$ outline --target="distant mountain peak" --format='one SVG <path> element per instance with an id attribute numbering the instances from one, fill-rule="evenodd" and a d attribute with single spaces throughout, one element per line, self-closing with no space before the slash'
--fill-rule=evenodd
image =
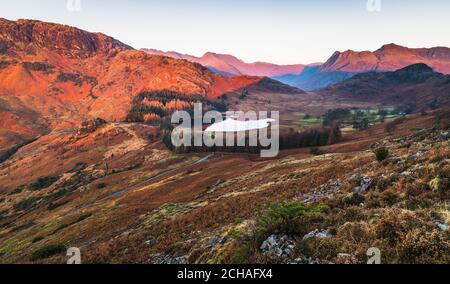
<path id="1" fill-rule="evenodd" d="M 319 69 L 323 72 L 344 72 L 357 73 L 371 71 L 394 71 L 413 64 L 420 63 L 424 63 L 442 73 L 450 73 L 450 49 L 443 47 L 414 49 L 406 47 L 394 43 L 385 44 L 374 52 L 368 51 L 359 51 L 347 50 L 343 52 L 336 51 Z"/>
<path id="2" fill-rule="evenodd" d="M 74 57 L 84 57 L 99 53 L 107 54 L 114 49 L 118 51 L 131 50 L 131 47 L 113 38 L 100 33 L 92 33 L 70 26 L 44 22 L 36 20 L 30 20 L 20 19 L 16 21 L 11 21 L 4 19 L 0 19 L 0 43 L 6 46 L 14 52 L 22 51 L 28 48 L 45 48 L 49 50 L 56 51 Z"/>
<path id="3" fill-rule="evenodd" d="M 409 48 L 393 43 L 388 43 L 390 44 L 386 44 L 382 46 L 379 50 L 383 50 L 396 49 L 400 50 L 403 49 L 407 49 Z"/>
<path id="4" fill-rule="evenodd" d="M 233 55 L 229 54 L 223 54 L 211 52 L 206 52 L 202 57 L 198 57 L 190 55 L 184 55 L 172 52 L 163 52 L 151 49 L 143 49 L 146 53 L 152 54 L 163 55 L 180 59 L 185 59 L 205 66 L 217 73 L 229 76 L 240 75 L 247 75 L 265 77 L 263 76 L 271 77 L 280 76 L 288 74 L 299 74 L 304 70 L 305 66 L 301 64 L 287 65 L 281 65 L 264 62 L 259 62 L 247 63 Z"/>

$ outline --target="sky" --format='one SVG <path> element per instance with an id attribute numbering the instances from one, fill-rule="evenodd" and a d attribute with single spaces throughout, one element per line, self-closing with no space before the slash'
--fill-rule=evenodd
<path id="1" fill-rule="evenodd" d="M 384 44 L 391 43 L 412 47 L 450 46 L 450 1 L 445 0 L 251 0 L 1 0 L 0 16 L 9 20 L 24 19 L 34 19 L 70 25 L 92 32 L 101 32 L 111 36 L 135 48 L 151 48 L 167 51 L 174 51 L 199 56 L 208 51 L 235 55 L 247 62 L 263 61 L 281 64 L 306 64 L 326 61 L 334 51 L 357 50 L 376 50 Z"/>

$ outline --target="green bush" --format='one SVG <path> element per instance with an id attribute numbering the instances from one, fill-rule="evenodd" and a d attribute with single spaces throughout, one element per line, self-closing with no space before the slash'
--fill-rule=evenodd
<path id="1" fill-rule="evenodd" d="M 86 213 L 88 214 L 85 214 L 79 217 L 73 224 L 81 222 L 91 217 L 93 215 L 90 213 Z"/>
<path id="2" fill-rule="evenodd" d="M 280 231 L 288 234 L 292 233 L 295 228 L 294 223 L 300 218 L 310 213 L 319 213 L 324 209 L 324 205 L 309 206 L 299 202 L 282 201 L 284 202 L 272 203 L 268 205 L 266 211 L 258 222 L 257 225 L 258 230 L 262 233 L 277 231 Z"/>
<path id="3" fill-rule="evenodd" d="M 66 252 L 66 247 L 63 245 L 47 245 L 47 246 L 37 249 L 32 252 L 31 260 L 34 261 L 42 259 L 45 259 L 56 255 L 61 254 Z"/>
<path id="4" fill-rule="evenodd" d="M 81 171 L 85 169 L 86 168 L 86 164 L 84 163 L 78 163 L 68 172 L 71 173 L 76 173 Z"/>
<path id="5" fill-rule="evenodd" d="M 51 234 L 52 235 L 56 234 L 61 231 L 70 226 L 70 224 L 63 224 L 61 225 L 54 230 Z"/>
<path id="6" fill-rule="evenodd" d="M 384 147 L 381 147 L 377 149 L 376 148 L 375 153 L 376 157 L 379 162 L 386 160 L 389 155 L 389 151 L 388 148 Z"/>
<path id="7" fill-rule="evenodd" d="M 42 177 L 40 178 L 35 182 L 30 185 L 29 188 L 32 191 L 36 191 L 47 188 L 56 182 L 61 177 L 57 176 L 51 176 L 47 177 Z"/>
<path id="8" fill-rule="evenodd" d="M 44 239 L 44 237 L 40 236 L 36 236 L 38 237 L 33 238 L 32 243 L 36 243 Z"/>

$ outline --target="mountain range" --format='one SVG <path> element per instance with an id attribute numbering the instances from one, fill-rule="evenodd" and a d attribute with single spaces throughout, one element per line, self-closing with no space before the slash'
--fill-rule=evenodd
<path id="1" fill-rule="evenodd" d="M 220 54 L 208 52 L 201 57 L 196 57 L 191 55 L 187 55 L 172 51 L 166 52 L 153 49 L 143 49 L 146 53 L 156 55 L 161 55 L 179 59 L 183 59 L 200 64 L 215 72 L 228 76 L 245 74 L 250 75 L 271 77 L 282 82 L 307 91 L 319 89 L 344 80 L 357 74 L 372 71 L 384 72 L 397 70 L 413 64 L 422 63 L 426 64 L 438 72 L 446 74 L 450 74 L 450 48 L 444 47 L 422 48 L 409 48 L 394 44 L 388 44 L 373 52 L 369 51 L 356 52 L 358 51 L 349 50 L 342 52 L 337 51 L 323 64 L 313 64 L 279 65 L 263 62 L 247 63 L 231 55 Z"/>
<path id="2" fill-rule="evenodd" d="M 202 57 L 198 57 L 190 55 L 178 53 L 173 51 L 165 52 L 153 49 L 141 49 L 150 55 L 161 55 L 179 59 L 184 59 L 189 61 L 198 63 L 210 69 L 215 72 L 228 76 L 245 75 L 273 77 L 289 74 L 298 74 L 304 70 L 305 65 L 301 64 L 289 65 L 280 65 L 264 62 L 246 63 L 240 59 L 232 55 L 209 52 L 205 53 Z"/>
<path id="3" fill-rule="evenodd" d="M 340 52 L 336 51 L 325 63 L 319 66 L 307 67 L 300 74 L 294 75 L 286 75 L 275 77 L 279 81 L 307 90 L 313 90 L 329 86 L 331 84 L 340 82 L 357 74 L 371 71 L 384 72 L 397 70 L 413 64 L 422 63 L 426 64 L 438 72 L 448 74 L 450 73 L 450 48 L 445 47 L 423 48 L 409 48 L 393 44 L 388 44 L 373 52 L 369 51 L 358 52 L 351 50 Z"/>
<path id="4" fill-rule="evenodd" d="M 352 52 L 336 53 L 324 64 L 311 66 L 297 65 L 283 66 L 266 63 L 247 64 L 233 56 L 208 53 L 200 59 L 173 53 L 169 54 L 153 51 L 140 51 L 104 34 L 87 32 L 74 27 L 32 20 L 11 21 L 0 18 L 0 152 L 54 130 L 72 129 L 87 119 L 101 118 L 107 121 L 143 121 L 159 119 L 175 110 L 184 108 L 199 100 L 214 105 L 218 102 L 236 108 L 245 105 L 254 108 L 263 97 L 272 110 L 304 111 L 309 108 L 317 112 L 320 108 L 338 106 L 340 101 L 353 106 L 355 101 L 374 101 L 382 97 L 384 103 L 399 104 L 409 100 L 411 93 L 427 99 L 419 99 L 419 106 L 442 101 L 448 89 L 448 78 L 432 70 L 449 72 L 449 48 L 410 49 L 394 45 L 387 45 L 375 52 Z M 412 64 L 422 60 L 429 66 L 419 65 L 405 73 L 411 80 L 395 80 L 397 73 L 383 73 Z M 328 87 L 313 94 L 305 94 L 302 89 L 311 90 L 319 87 Z M 250 88 L 251 100 L 246 104 L 241 104 Z M 285 72 L 300 72 L 300 75 L 274 76 Z M 380 91 L 389 91 L 394 95 L 388 98 Z M 263 76 L 274 77 L 280 81 L 270 80 Z M 349 79 L 359 72 L 364 74 Z M 230 94 L 229 99 L 224 99 L 224 94 Z M 298 87 L 298 89 L 289 87 L 282 83 Z M 190 61 L 201 61 L 204 65 Z M 211 69 L 221 70 L 214 73 Z"/>
<path id="5" fill-rule="evenodd" d="M 224 66 L 222 71 L 205 62 L 201 64 L 180 57 L 145 53 L 102 33 L 92 33 L 68 26 L 31 20 L 10 21 L 0 18 L 0 263 L 68 263 L 67 248 L 80 248 L 83 263 L 226 264 L 308 264 L 367 263 L 367 249 L 376 245 L 383 254 L 383 263 L 448 263 L 448 208 L 450 181 L 450 75 L 446 74 L 448 49 L 412 50 L 390 45 L 377 53 L 337 53 L 323 65 L 284 67 L 264 63 L 247 66 L 231 56 L 207 55 Z M 279 111 L 279 126 L 270 132 L 272 143 L 278 138 L 280 149 L 278 157 L 267 159 L 259 155 L 260 147 L 235 146 L 215 147 L 174 147 L 170 140 L 173 127 L 169 116 L 176 110 L 191 110 L 195 102 L 204 102 L 204 109 L 247 111 Z M 307 92 L 274 79 L 283 72 L 298 72 L 290 77 L 294 86 L 298 76 L 309 79 L 301 85 L 326 87 Z"/>
<path id="6" fill-rule="evenodd" d="M 335 84 L 323 89 L 317 90 L 317 93 L 324 96 L 333 96 L 341 99 L 346 98 L 355 101 L 363 101 L 389 105 L 396 105 L 410 112 L 415 111 L 419 111 L 428 107 L 434 108 L 450 103 L 450 76 L 436 72 L 430 67 L 422 63 L 417 63 L 392 72 L 368 72 L 355 75 L 351 78 Z"/>

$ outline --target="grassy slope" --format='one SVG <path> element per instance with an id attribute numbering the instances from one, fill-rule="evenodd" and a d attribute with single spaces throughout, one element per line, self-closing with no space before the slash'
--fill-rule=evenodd
<path id="1" fill-rule="evenodd" d="M 442 209 L 441 199 L 431 191 L 412 196 L 424 202 L 423 211 L 401 205 L 403 201 L 413 202 L 407 192 L 409 185 L 415 183 L 402 178 L 387 191 L 400 200 L 394 205 L 383 200 L 391 198 L 375 190 L 368 199 L 374 205 L 354 208 L 339 203 L 358 181 L 350 179 L 354 173 L 379 177 L 392 173 L 399 173 L 416 164 L 424 165 L 428 169 L 436 168 L 442 160 L 448 159 L 448 144 L 440 144 L 427 136 L 408 149 L 392 137 L 388 140 L 382 124 L 368 131 L 348 134 L 343 143 L 322 148 L 325 155 L 315 157 L 308 154 L 308 148 L 283 152 L 278 159 L 262 160 L 258 156 L 240 155 L 217 155 L 212 159 L 194 166 L 189 166 L 147 183 L 140 182 L 164 170 L 179 167 L 195 161 L 200 157 L 172 155 L 149 140 L 143 148 L 136 147 L 134 151 L 121 153 L 122 145 L 125 149 L 149 137 L 152 129 L 128 126 L 119 124 L 98 130 L 84 137 L 62 143 L 67 151 L 60 161 L 60 154 L 49 151 L 45 141 L 24 147 L 9 167 L 2 167 L 1 185 L 7 185 L 0 198 L 6 198 L 0 205 L 1 211 L 5 211 L 0 230 L 0 259 L 4 262 L 30 262 L 31 252 L 50 244 L 82 247 L 84 262 L 160 262 L 159 254 L 170 257 L 185 256 L 188 262 L 280 262 L 263 256 L 258 249 L 262 238 L 273 232 L 254 232 L 251 227 L 260 217 L 268 201 L 300 200 L 314 189 L 335 179 L 342 180 L 342 189 L 332 198 L 323 200 L 331 208 L 320 216 L 325 222 L 311 221 L 295 224 L 295 234 L 300 237 L 306 232 L 327 223 L 336 233 L 324 247 L 300 242 L 297 247 L 307 247 L 311 255 L 324 261 L 336 261 L 334 253 L 351 251 L 357 245 L 366 246 L 368 240 L 382 240 L 373 235 L 351 245 L 343 241 L 342 225 L 356 220 L 346 217 L 336 220 L 332 217 L 350 214 L 356 209 L 358 216 L 357 222 L 366 222 L 370 233 L 374 230 L 371 222 L 383 214 L 396 215 L 398 210 L 414 215 L 413 219 L 427 224 L 424 228 L 431 228 L 433 214 Z M 58 161 L 60 172 L 50 173 L 62 176 L 61 180 L 41 191 L 33 192 L 26 189 L 16 195 L 6 195 L 21 184 L 8 179 L 6 173 L 19 173 L 28 168 L 29 176 L 22 180 L 31 183 L 41 176 L 50 174 L 45 167 L 32 167 L 33 159 L 40 159 L 42 154 L 46 157 L 48 166 Z M 384 141 L 392 150 L 392 156 L 407 161 L 408 156 L 417 152 L 417 147 L 432 145 L 426 152 L 424 161 L 409 162 L 405 165 L 393 163 L 379 165 L 370 149 L 371 144 Z M 54 199 L 39 199 L 34 208 L 21 212 L 13 209 L 14 203 L 33 197 L 48 197 L 64 188 L 64 180 L 78 184 L 77 189 Z M 432 124 L 434 113 L 426 116 L 412 116 L 399 126 L 395 136 L 406 136 L 418 128 L 425 128 Z M 430 169 L 420 180 L 428 184 L 437 174 Z M 207 247 L 208 239 L 225 236 L 225 242 Z M 404 262 L 394 250 L 385 261 Z M 65 257 L 58 256 L 41 261 L 48 262 L 65 262 Z M 131 184 L 140 184 L 124 194 L 114 195 Z M 79 160 L 87 165 L 70 173 Z M 362 260 L 362 251 L 356 250 L 356 260 Z M 48 210 L 51 203 L 61 205 L 54 210 Z M 130 161 L 141 161 L 129 169 Z M 98 157 L 90 161 L 89 157 L 95 152 Z M 417 228 L 406 228 L 412 235 Z M 103 159 L 108 165 L 108 172 L 103 172 L 105 165 Z M 74 146 L 81 142 L 83 150 Z M 294 256 L 299 256 L 305 251 L 301 250 Z M 325 254 L 331 246 L 331 254 Z M 107 156 L 112 151 L 117 155 Z"/>

